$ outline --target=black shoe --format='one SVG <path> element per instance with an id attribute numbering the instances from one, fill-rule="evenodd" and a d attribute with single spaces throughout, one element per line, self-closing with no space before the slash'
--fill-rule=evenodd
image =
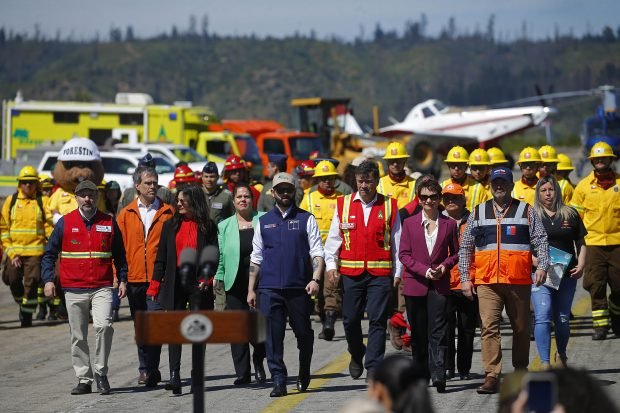
<path id="1" fill-rule="evenodd" d="M 40 304 L 39 307 L 39 311 L 37 312 L 36 319 L 40 321 L 46 320 L 45 319 L 47 315 L 47 306 L 44 304 Z"/>
<path id="2" fill-rule="evenodd" d="M 325 320 L 323 324 L 323 329 L 322 333 L 323 337 L 319 337 L 327 341 L 331 341 L 335 334 L 335 324 L 337 316 L 337 312 L 329 310 L 325 312 Z"/>
<path id="3" fill-rule="evenodd" d="M 28 313 L 26 312 L 20 311 L 20 319 L 21 327 L 31 327 L 32 325 L 32 313 Z"/>
<path id="4" fill-rule="evenodd" d="M 247 376 L 249 377 L 239 377 L 235 380 L 234 380 L 233 384 L 236 386 L 250 384 L 251 382 L 251 377 Z"/>
<path id="5" fill-rule="evenodd" d="M 270 394 L 270 397 L 279 397 L 286 396 L 287 394 L 287 389 L 285 384 L 277 384 L 276 382 L 273 389 Z"/>
<path id="6" fill-rule="evenodd" d="M 95 379 L 97 390 L 100 394 L 105 395 L 110 394 L 110 386 L 108 381 L 107 376 L 101 376 L 97 374 L 95 374 Z"/>
<path id="7" fill-rule="evenodd" d="M 76 387 L 72 389 L 71 394 L 72 395 L 78 395 L 89 394 L 93 391 L 92 390 L 91 384 L 87 383 L 78 383 Z"/>
<path id="8" fill-rule="evenodd" d="M 454 370 L 446 370 L 446 380 L 450 380 L 454 378 L 455 377 L 455 373 Z"/>
<path id="9" fill-rule="evenodd" d="M 592 340 L 596 341 L 605 340 L 606 338 L 607 333 L 607 329 L 605 328 L 595 328 L 592 336 Z"/>
<path id="10" fill-rule="evenodd" d="M 360 378 L 363 372 L 363 365 L 361 360 L 357 361 L 352 356 L 349 365 L 349 372 L 352 378 L 356 379 Z"/>
<path id="11" fill-rule="evenodd" d="M 181 387 L 180 372 L 178 371 L 174 371 L 170 373 L 170 380 L 166 383 L 165 388 L 165 389 L 173 392 L 173 394 L 181 394 Z"/>
<path id="12" fill-rule="evenodd" d="M 112 313 L 112 321 L 115 322 L 119 322 L 120 320 L 119 314 L 119 310 L 118 309 L 114 309 Z"/>
<path id="13" fill-rule="evenodd" d="M 259 363 L 254 364 L 255 374 L 255 378 L 258 383 L 264 383 L 266 380 L 266 376 L 265 369 L 264 369 L 262 361 Z"/>
<path id="14" fill-rule="evenodd" d="M 155 371 L 146 374 L 146 377 L 144 383 L 146 387 L 150 387 L 152 388 L 157 387 L 158 384 L 161 380 L 161 374 L 159 370 L 155 370 Z"/>
<path id="15" fill-rule="evenodd" d="M 469 372 L 465 373 L 460 373 L 459 372 L 460 380 L 470 380 L 471 378 L 471 376 Z"/>
<path id="16" fill-rule="evenodd" d="M 300 392 L 305 392 L 307 389 L 309 385 L 311 378 L 309 374 L 299 374 L 298 377 L 296 384 L 297 390 Z"/>
<path id="17" fill-rule="evenodd" d="M 446 389 L 446 382 L 441 380 L 434 380 L 432 384 L 433 387 L 436 387 L 438 393 L 445 393 Z"/>
<path id="18" fill-rule="evenodd" d="M 48 317 L 47 315 L 47 320 L 50 321 L 57 321 L 59 319 L 54 311 L 50 310 Z"/>

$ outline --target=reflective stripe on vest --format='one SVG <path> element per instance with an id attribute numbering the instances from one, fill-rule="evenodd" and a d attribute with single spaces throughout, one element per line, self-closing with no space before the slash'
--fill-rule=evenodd
<path id="1" fill-rule="evenodd" d="M 350 195 L 345 195 L 343 203 L 343 211 L 342 213 L 341 222 L 348 223 L 351 198 L 352 195 L 348 194 Z M 350 250 L 350 235 L 348 230 L 346 231 L 342 231 L 344 239 L 344 246 L 345 250 Z M 363 266 L 363 261 L 362 264 Z"/>

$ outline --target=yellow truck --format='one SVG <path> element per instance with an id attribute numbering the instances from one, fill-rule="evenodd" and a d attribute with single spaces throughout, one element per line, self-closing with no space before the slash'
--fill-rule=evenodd
<path id="1" fill-rule="evenodd" d="M 114 103 L 61 102 L 55 101 L 25 101 L 19 94 L 14 101 L 2 101 L 2 160 L 14 160 L 19 150 L 34 149 L 41 146 L 58 147 L 73 137 L 86 137 L 92 139 L 99 147 L 113 140 L 125 143 L 147 143 L 151 142 L 187 144 L 202 132 L 209 130 L 209 125 L 220 123 L 215 114 L 208 106 L 192 106 L 191 102 L 176 102 L 172 105 L 154 104 L 152 99 L 148 94 L 136 93 L 118 93 Z"/>

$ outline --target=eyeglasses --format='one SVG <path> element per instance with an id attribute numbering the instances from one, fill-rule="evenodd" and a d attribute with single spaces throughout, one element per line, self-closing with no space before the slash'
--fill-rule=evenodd
<path id="1" fill-rule="evenodd" d="M 523 169 L 533 169 L 538 168 L 539 164 L 535 162 L 524 162 L 520 164 L 520 167 Z"/>
<path id="2" fill-rule="evenodd" d="M 276 187 L 278 188 L 274 188 L 275 192 L 280 195 L 285 194 L 292 194 L 295 190 L 295 188 L 291 186 L 285 185 L 281 186 Z"/>
<path id="3" fill-rule="evenodd" d="M 450 195 L 443 195 L 443 201 L 445 204 L 452 203 L 458 203 L 456 202 L 460 199 L 459 198 L 458 196 Z"/>
<path id="4" fill-rule="evenodd" d="M 33 180 L 30 180 L 26 181 L 19 181 L 19 184 L 22 185 L 35 185 L 36 183 L 37 182 Z"/>
<path id="5" fill-rule="evenodd" d="M 467 167 L 467 163 L 448 163 L 448 167 L 451 169 L 466 169 Z"/>
<path id="6" fill-rule="evenodd" d="M 480 171 L 484 170 L 488 167 L 485 165 L 471 165 L 470 168 L 473 172 L 473 170 Z"/>
<path id="7" fill-rule="evenodd" d="M 421 202 L 425 202 L 430 199 L 431 201 L 435 202 L 439 200 L 440 199 L 440 195 L 438 194 L 434 194 L 430 195 L 420 195 L 418 196 Z"/>
<path id="8" fill-rule="evenodd" d="M 319 182 L 334 182 L 336 178 L 333 176 L 328 176 L 326 177 L 320 177 L 318 178 Z"/>

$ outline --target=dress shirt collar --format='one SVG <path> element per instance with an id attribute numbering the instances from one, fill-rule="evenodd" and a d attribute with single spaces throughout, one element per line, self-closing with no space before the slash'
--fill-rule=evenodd
<path id="1" fill-rule="evenodd" d="M 355 201 L 359 201 L 365 206 L 372 206 L 377 200 L 377 195 L 376 193 L 374 197 L 370 202 L 366 203 L 362 200 L 362 199 L 359 194 L 359 192 L 356 192 L 353 200 Z"/>
<path id="2" fill-rule="evenodd" d="M 155 197 L 154 201 L 149 205 L 148 206 L 143 203 L 142 202 L 140 198 L 137 198 L 137 202 L 138 208 L 144 208 L 147 210 L 151 209 L 155 209 L 155 210 L 159 209 L 160 203 L 158 197 Z"/>

